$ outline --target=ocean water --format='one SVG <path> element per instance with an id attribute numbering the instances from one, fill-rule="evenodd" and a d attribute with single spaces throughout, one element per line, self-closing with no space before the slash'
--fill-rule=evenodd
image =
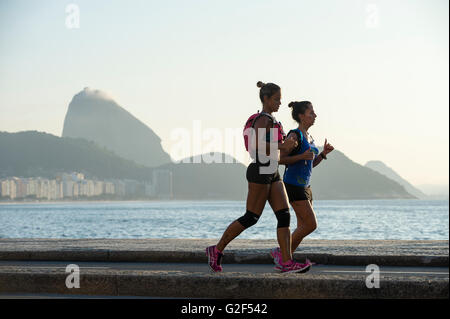
<path id="1" fill-rule="evenodd" d="M 91 202 L 0 204 L 0 238 L 219 238 L 230 222 L 242 216 L 245 211 L 245 201 L 135 201 L 133 202 Z M 417 240 L 448 240 L 449 232 L 449 202 L 444 200 L 318 200 L 313 203 L 318 225 L 318 229 L 307 237 L 314 239 L 388 239 Z M 243 232 L 239 237 L 243 239 L 265 239 L 276 238 L 276 219 L 270 207 L 267 203 L 263 213 L 257 224 Z M 296 227 L 295 213 L 291 207 L 291 230 Z"/>

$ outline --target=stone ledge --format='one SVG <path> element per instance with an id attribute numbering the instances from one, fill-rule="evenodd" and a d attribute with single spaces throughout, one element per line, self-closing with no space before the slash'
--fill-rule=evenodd
<path id="1" fill-rule="evenodd" d="M 0 260 L 44 260 L 63 261 L 67 260 L 80 261 L 116 261 L 139 262 L 168 262 L 201 263 L 206 262 L 205 247 L 217 243 L 217 239 L 59 239 L 21 238 L 19 239 L 0 239 Z M 433 266 L 448 267 L 449 263 L 448 241 L 411 241 L 389 240 L 305 240 L 297 250 L 294 257 L 301 261 L 307 258 L 319 264 L 348 265 L 364 265 L 373 264 L 389 266 Z M 226 249 L 223 263 L 273 263 L 269 253 L 270 249 L 277 246 L 276 240 L 255 240 L 235 239 Z"/>
<path id="2" fill-rule="evenodd" d="M 80 279 L 80 289 L 69 289 L 65 287 L 65 281 L 67 274 L 62 271 L 37 270 L 30 272 L 17 269 L 0 273 L 0 294 L 23 293 L 58 294 L 98 295 L 121 296 L 146 296 L 176 298 L 259 298 L 263 299 L 292 298 L 397 298 L 418 298 L 422 299 L 431 298 L 449 298 L 449 285 L 448 278 L 429 278 L 413 277 L 395 278 L 387 276 L 381 276 L 379 289 L 368 289 L 365 284 L 365 276 L 355 275 L 285 274 L 262 274 L 232 273 L 209 274 L 203 273 L 188 273 L 181 271 L 84 271 Z"/>

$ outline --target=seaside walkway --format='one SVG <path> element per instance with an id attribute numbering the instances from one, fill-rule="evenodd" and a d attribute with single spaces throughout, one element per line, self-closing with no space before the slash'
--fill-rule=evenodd
<path id="1" fill-rule="evenodd" d="M 449 298 L 448 273 L 448 241 L 349 240 L 305 240 L 295 254 L 295 258 L 301 261 L 307 258 L 317 263 L 307 274 L 281 274 L 274 271 L 273 262 L 269 255 L 269 249 L 277 245 L 275 240 L 253 240 L 237 239 L 228 246 L 223 261 L 224 273 L 210 273 L 204 250 L 206 246 L 214 244 L 217 240 L 205 239 L 0 239 L 0 298 L 17 295 L 46 296 L 102 296 L 186 298 Z M 70 263 L 79 266 L 80 288 L 67 288 L 66 279 L 69 274 L 65 269 Z M 373 263 L 379 267 L 379 288 L 367 288 L 367 277 L 374 275 L 365 268 Z"/>

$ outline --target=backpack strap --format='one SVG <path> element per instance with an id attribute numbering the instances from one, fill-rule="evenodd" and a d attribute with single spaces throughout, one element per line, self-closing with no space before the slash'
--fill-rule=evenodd
<path id="1" fill-rule="evenodd" d="M 266 116 L 270 118 L 273 124 L 274 120 L 273 117 L 268 114 L 267 114 L 264 112 L 258 112 L 259 114 L 254 118 L 253 119 L 251 127 L 253 128 L 255 124 L 256 120 L 262 116 Z"/>
<path id="2" fill-rule="evenodd" d="M 253 118 L 251 126 L 251 128 L 255 128 L 254 127 L 256 120 L 262 116 L 265 116 L 269 118 L 272 122 L 272 128 L 273 126 L 274 121 L 273 117 L 268 114 L 264 112 L 260 112 L 258 111 L 259 114 Z M 270 137 L 270 131 L 266 133 L 266 141 L 269 141 Z"/>

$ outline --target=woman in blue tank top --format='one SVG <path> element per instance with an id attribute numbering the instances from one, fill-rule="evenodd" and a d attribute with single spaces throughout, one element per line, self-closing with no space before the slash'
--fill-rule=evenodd
<path id="1" fill-rule="evenodd" d="M 297 128 L 289 132 L 287 137 L 293 136 L 298 141 L 298 146 L 290 153 L 281 151 L 279 164 L 286 165 L 283 181 L 287 192 L 289 201 L 296 214 L 297 220 L 297 227 L 292 234 L 291 250 L 292 255 L 303 239 L 317 228 L 317 223 L 312 204 L 313 200 L 310 185 L 310 179 L 313 167 L 317 166 L 334 148 L 326 139 L 321 154 L 318 150 L 311 135 L 309 135 L 308 130 L 315 122 L 317 116 L 314 111 L 313 105 L 308 101 L 292 102 L 288 106 L 292 108 L 292 117 L 299 124 Z"/>

